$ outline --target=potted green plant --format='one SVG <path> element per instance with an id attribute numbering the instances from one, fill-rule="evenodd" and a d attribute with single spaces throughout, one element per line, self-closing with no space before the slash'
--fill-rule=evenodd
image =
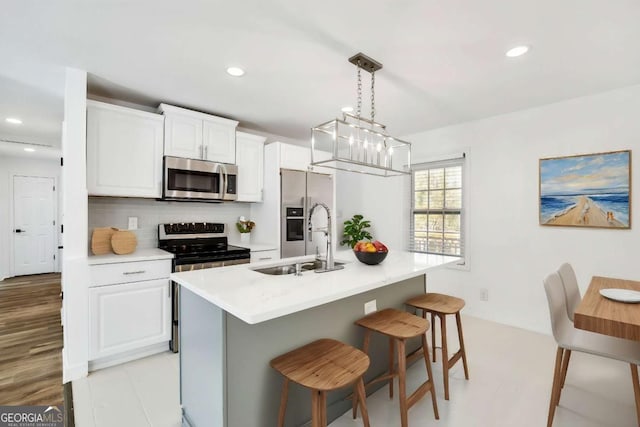
<path id="1" fill-rule="evenodd" d="M 370 221 L 364 219 L 362 215 L 356 214 L 351 219 L 344 222 L 343 239 L 340 244 L 343 245 L 349 245 L 353 249 L 357 242 L 366 239 L 370 240 L 372 237 L 370 233 L 365 229 L 370 227 Z"/>
<path id="2" fill-rule="evenodd" d="M 245 217 L 241 216 L 236 223 L 237 230 L 241 233 L 240 235 L 242 243 L 248 243 L 250 239 L 250 233 L 255 226 L 255 222 L 250 220 L 246 220 Z"/>

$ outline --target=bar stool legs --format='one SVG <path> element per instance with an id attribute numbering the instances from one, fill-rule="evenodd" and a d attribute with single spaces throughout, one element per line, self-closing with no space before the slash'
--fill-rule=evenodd
<path id="1" fill-rule="evenodd" d="M 456 312 L 456 321 L 457 325 L 459 342 L 460 350 L 462 352 L 462 356 L 463 366 L 465 374 L 465 379 L 469 380 L 469 375 L 467 361 L 466 352 L 464 343 L 462 325 L 460 312 Z"/>
<path id="2" fill-rule="evenodd" d="M 311 405 L 312 427 L 327 427 L 327 416 L 326 412 L 327 400 L 326 396 L 327 392 L 350 386 L 354 388 L 354 401 L 358 402 L 361 409 L 364 427 L 370 427 L 366 406 L 364 384 L 362 377 L 368 368 L 370 363 L 369 357 L 360 350 L 335 340 L 329 339 L 321 339 L 277 357 L 270 362 L 271 366 L 284 377 L 281 395 L 278 417 L 278 427 L 283 427 L 284 423 L 288 396 L 289 382 L 293 381 L 311 390 Z"/>
<path id="3" fill-rule="evenodd" d="M 389 381 L 389 395 L 391 399 L 394 393 L 393 382 L 394 378 L 398 376 L 398 391 L 401 427 L 408 427 L 408 410 L 427 393 L 431 392 L 432 403 L 435 418 L 439 420 L 439 416 L 435 394 L 435 389 L 426 335 L 425 333 L 429 326 L 428 321 L 402 311 L 391 309 L 386 309 L 356 321 L 358 325 L 364 328 L 363 352 L 368 354 L 371 335 L 373 330 L 389 337 L 389 372 L 373 380 L 369 384 L 384 381 Z M 417 353 L 421 350 L 426 367 L 428 377 L 426 381 L 417 388 L 411 395 L 407 396 L 406 372 L 407 366 L 406 340 L 417 336 L 421 337 L 422 348 L 408 356 L 412 360 L 414 355 L 421 356 Z M 358 403 L 354 398 L 352 408 L 354 419 L 357 412 Z M 397 356 L 397 370 L 393 364 Z"/>
<path id="4" fill-rule="evenodd" d="M 432 330 L 431 337 L 433 352 L 433 362 L 436 362 L 436 356 L 435 347 L 436 335 L 435 318 L 438 317 L 440 321 L 441 344 L 442 354 L 442 363 L 445 400 L 449 400 L 449 371 L 461 358 L 464 370 L 465 378 L 469 380 L 469 373 L 463 335 L 462 325 L 460 311 L 465 305 L 464 300 L 454 297 L 446 295 L 434 293 L 428 293 L 409 299 L 406 304 L 413 307 L 417 310 L 422 310 L 422 316 L 425 320 L 428 311 L 432 325 Z M 448 347 L 446 317 L 448 315 L 455 315 L 460 349 L 450 358 Z"/>

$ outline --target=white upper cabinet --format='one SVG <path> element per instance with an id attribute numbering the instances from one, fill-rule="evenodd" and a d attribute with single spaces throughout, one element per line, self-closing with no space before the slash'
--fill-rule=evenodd
<path id="1" fill-rule="evenodd" d="M 238 174 L 238 196 L 237 201 L 250 202 L 262 202 L 263 196 L 264 166 L 264 143 L 266 138 L 241 132 L 236 132 L 236 143 Z"/>
<path id="2" fill-rule="evenodd" d="M 159 109 L 165 116 L 164 154 L 170 156 L 207 160 L 224 163 L 234 164 L 236 160 L 236 147 L 235 132 L 238 122 L 186 109 L 165 104 L 161 104 Z"/>
<path id="3" fill-rule="evenodd" d="M 164 122 L 165 139 L 164 154 L 166 155 L 178 157 L 194 158 L 199 159 L 203 157 L 203 147 L 202 143 L 203 127 L 202 119 L 177 114 L 165 115 Z"/>
<path id="4" fill-rule="evenodd" d="M 230 127 L 225 118 L 223 123 L 216 118 L 216 120 L 210 119 L 203 120 L 203 144 L 204 154 L 203 158 L 206 160 L 231 164 L 236 164 L 236 136 L 235 125 Z"/>
<path id="5" fill-rule="evenodd" d="M 90 100 L 87 103 L 87 186 L 89 195 L 104 196 L 160 198 L 162 192 L 163 120 L 162 115 L 132 109 Z"/>
<path id="6" fill-rule="evenodd" d="M 280 167 L 282 168 L 306 171 L 308 169 L 311 159 L 310 149 L 305 147 L 286 144 L 281 144 L 280 155 Z"/>

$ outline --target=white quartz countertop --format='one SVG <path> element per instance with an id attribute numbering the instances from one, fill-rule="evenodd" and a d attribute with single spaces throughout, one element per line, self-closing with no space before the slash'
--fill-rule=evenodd
<path id="1" fill-rule="evenodd" d="M 172 259 L 174 255 L 166 251 L 156 248 L 141 248 L 130 254 L 120 255 L 113 253 L 101 255 L 92 255 L 88 257 L 88 265 L 94 265 L 128 262 L 149 261 L 153 260 Z"/>
<path id="2" fill-rule="evenodd" d="M 335 256 L 336 261 L 346 262 L 344 269 L 325 273 L 306 271 L 300 277 L 294 274 L 284 275 L 269 275 L 253 271 L 254 269 L 275 265 L 313 260 L 313 256 L 290 258 L 278 262 L 270 261 L 219 268 L 192 271 L 172 274 L 171 279 L 220 308 L 249 324 L 256 324 L 389 285 L 396 282 L 421 275 L 432 269 L 458 261 L 459 257 L 421 254 L 402 251 L 391 251 L 382 263 L 374 266 L 366 265 L 358 261 L 352 251 L 340 251 Z"/>

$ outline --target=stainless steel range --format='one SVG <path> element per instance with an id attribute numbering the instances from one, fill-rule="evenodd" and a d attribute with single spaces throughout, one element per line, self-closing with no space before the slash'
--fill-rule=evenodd
<path id="1" fill-rule="evenodd" d="M 199 223 L 184 223 L 162 224 L 158 225 L 158 232 L 159 248 L 174 254 L 172 272 L 179 272 L 226 266 L 231 265 L 249 263 L 250 259 L 250 249 L 229 245 L 226 230 L 225 223 Z M 179 334 L 179 303 L 180 293 L 178 284 L 172 281 L 172 338 L 170 347 L 173 352 L 178 352 L 180 343 Z"/>

